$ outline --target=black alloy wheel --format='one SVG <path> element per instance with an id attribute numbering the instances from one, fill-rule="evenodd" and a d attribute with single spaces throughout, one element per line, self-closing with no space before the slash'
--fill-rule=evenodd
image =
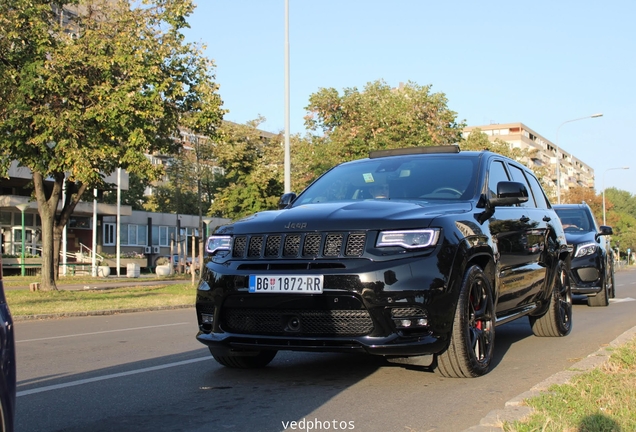
<path id="1" fill-rule="evenodd" d="M 542 316 L 530 316 L 530 322 L 534 336 L 547 337 L 560 337 L 569 334 L 572 328 L 572 300 L 571 287 L 566 268 L 565 262 L 559 260 L 552 288 L 548 310 Z"/>
<path id="2" fill-rule="evenodd" d="M 437 356 L 436 372 L 446 377 L 477 377 L 487 373 L 493 356 L 495 329 L 494 303 L 491 285 L 481 268 L 477 266 L 472 266 L 467 271 L 462 282 L 452 330 L 451 338 L 449 346 L 446 350 Z"/>

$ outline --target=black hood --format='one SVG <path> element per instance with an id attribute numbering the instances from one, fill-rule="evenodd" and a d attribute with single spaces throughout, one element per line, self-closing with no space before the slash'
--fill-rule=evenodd
<path id="1" fill-rule="evenodd" d="M 369 200 L 365 201 L 308 204 L 282 210 L 260 212 L 231 224 L 219 228 L 217 234 L 255 234 L 294 231 L 335 231 L 422 228 L 428 227 L 433 219 L 439 215 L 453 213 L 464 213 L 472 210 L 472 204 L 468 202 L 457 202 L 446 204 L 438 202 L 430 205 L 423 201 L 415 202 L 380 200 Z"/>
<path id="2" fill-rule="evenodd" d="M 595 232 L 572 233 L 566 231 L 565 233 L 567 244 L 580 244 L 586 242 L 596 242 Z"/>

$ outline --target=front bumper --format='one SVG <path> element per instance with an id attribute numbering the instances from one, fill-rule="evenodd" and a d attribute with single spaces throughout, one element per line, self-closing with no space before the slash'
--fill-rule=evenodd
<path id="1" fill-rule="evenodd" d="M 597 256 L 592 256 L 573 259 L 571 264 L 570 273 L 570 277 L 572 292 L 573 294 L 588 295 L 596 294 L 601 291 L 603 283 L 603 269 L 600 260 Z"/>
<path id="2" fill-rule="evenodd" d="M 396 334 L 386 337 L 322 337 L 318 338 L 259 336 L 254 335 L 250 336 L 225 333 L 209 333 L 199 332 L 196 339 L 208 346 L 213 354 L 223 356 L 238 355 L 242 352 L 260 350 L 281 350 L 294 351 L 327 352 L 363 353 L 386 356 L 413 356 L 437 353 L 445 348 L 447 341 L 431 335 L 418 337 L 404 338 Z"/>
<path id="3" fill-rule="evenodd" d="M 237 355 L 244 351 L 277 350 L 324 352 L 359 352 L 387 356 L 413 356 L 439 353 L 446 348 L 452 325 L 456 300 L 447 288 L 448 282 L 433 261 L 419 258 L 382 262 L 362 260 L 356 263 L 349 261 L 346 269 L 323 269 L 318 272 L 324 276 L 324 289 L 322 294 L 257 294 L 248 292 L 247 280 L 250 273 L 266 274 L 265 271 L 244 271 L 209 262 L 198 290 L 196 306 L 199 325 L 198 340 L 209 347 L 212 353 L 220 356 Z M 297 273 L 312 274 L 312 269 Z M 351 271 L 352 267 L 358 270 L 354 275 Z"/>

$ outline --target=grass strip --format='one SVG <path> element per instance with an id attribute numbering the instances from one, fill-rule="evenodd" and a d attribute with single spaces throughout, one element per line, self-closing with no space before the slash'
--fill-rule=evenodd
<path id="1" fill-rule="evenodd" d="M 129 282 L 143 280 L 143 281 L 152 280 L 162 281 L 163 280 L 190 280 L 192 275 L 181 275 L 175 274 L 167 276 L 157 277 L 156 276 L 130 279 L 129 278 L 105 277 L 107 278 L 93 277 L 88 275 L 68 276 L 61 276 L 56 283 L 60 287 L 71 284 L 89 284 L 93 285 L 102 283 L 119 282 Z M 10 287 L 30 286 L 30 283 L 41 282 L 41 276 L 4 276 L 2 281 L 5 288 Z"/>
<path id="2" fill-rule="evenodd" d="M 591 371 L 574 377 L 569 383 L 551 386 L 545 394 L 524 401 L 528 405 L 535 411 L 524 421 L 504 424 L 503 429 L 509 432 L 557 432 L 636 431 L 636 338 L 626 344 L 614 350 L 607 363 Z"/>
<path id="3" fill-rule="evenodd" d="M 189 305 L 195 305 L 196 288 L 189 283 L 166 285 L 161 285 L 159 281 L 156 286 L 130 287 L 103 290 L 61 291 L 42 291 L 10 290 L 5 292 L 10 311 L 14 317 L 24 316 L 90 312 L 108 310 L 143 309 L 144 308 Z"/>

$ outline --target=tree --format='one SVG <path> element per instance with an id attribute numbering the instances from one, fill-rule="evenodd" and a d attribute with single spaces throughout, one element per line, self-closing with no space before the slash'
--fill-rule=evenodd
<path id="1" fill-rule="evenodd" d="M 127 190 L 121 190 L 121 199 L 120 203 L 123 205 L 131 206 L 132 210 L 144 211 L 147 198 L 144 194 L 147 186 L 150 186 L 149 182 L 134 174 L 129 174 L 129 185 Z M 112 189 L 104 192 L 100 200 L 100 202 L 111 204 L 115 204 L 117 201 L 117 191 Z M 112 185 L 111 188 L 116 187 L 116 185 Z"/>
<path id="2" fill-rule="evenodd" d="M 577 204 L 586 203 L 590 208 L 598 224 L 601 225 L 603 221 L 602 198 L 600 195 L 596 195 L 594 189 L 586 187 L 580 186 L 578 187 L 571 188 L 563 193 L 562 198 L 562 202 L 565 204 Z"/>
<path id="3" fill-rule="evenodd" d="M 263 210 L 275 209 L 283 191 L 283 149 L 281 136 L 264 133 L 258 130 L 258 125 L 265 119 L 259 118 L 243 125 L 226 122 L 222 125 L 220 142 L 216 147 L 214 152 L 219 166 L 224 170 L 225 174 L 219 182 L 210 214 L 236 219 Z"/>
<path id="4" fill-rule="evenodd" d="M 636 218 L 636 197 L 631 194 L 627 191 L 617 189 L 613 187 L 611 188 L 607 188 L 605 191 L 606 202 L 609 201 L 614 205 L 614 211 L 628 214 Z"/>
<path id="5" fill-rule="evenodd" d="M 304 122 L 307 128 L 315 132 L 321 132 L 327 140 L 327 152 L 320 155 L 332 165 L 349 160 L 367 157 L 370 151 L 383 149 L 454 144 L 460 141 L 464 123 L 456 122 L 456 113 L 448 109 L 446 96 L 442 93 L 430 93 L 431 86 L 420 86 L 411 82 L 394 89 L 381 80 L 366 85 L 362 92 L 355 88 L 346 88 L 341 96 L 335 88 L 322 89 L 310 96 L 309 105 L 305 108 L 308 112 Z"/>
<path id="6" fill-rule="evenodd" d="M 65 0 L 55 1 L 4 0 L 0 6 L 0 169 L 6 174 L 10 162 L 15 160 L 32 171 L 35 195 L 42 224 L 42 290 L 55 289 L 62 231 L 84 191 L 104 186 L 103 177 L 121 167 L 142 178 L 157 179 L 161 171 L 144 156 L 149 153 L 173 154 L 180 145 L 174 138 L 182 121 L 201 130 L 213 132 L 223 115 L 212 70 L 215 64 L 201 55 L 201 47 L 184 42 L 183 30 L 194 7 L 191 0 L 145 0 L 142 7 L 132 7 L 127 0 L 80 2 L 79 12 L 65 28 L 50 6 L 67 4 Z M 56 214 L 64 187 L 67 191 L 61 212 Z"/>

